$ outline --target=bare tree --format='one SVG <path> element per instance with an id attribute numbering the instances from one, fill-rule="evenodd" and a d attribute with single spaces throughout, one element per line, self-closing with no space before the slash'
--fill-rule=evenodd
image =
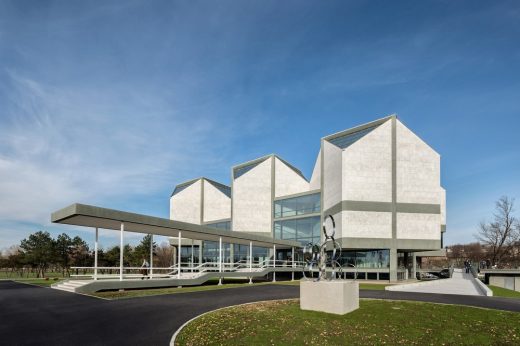
<path id="1" fill-rule="evenodd" d="M 479 226 L 479 230 L 476 238 L 484 244 L 489 250 L 491 257 L 491 261 L 493 265 L 502 265 L 501 259 L 509 255 L 515 244 L 519 239 L 519 231 L 516 226 L 517 221 L 513 215 L 514 209 L 514 199 L 504 196 L 496 202 L 495 208 L 494 219 L 492 222 L 481 222 Z"/>
<path id="2" fill-rule="evenodd" d="M 162 242 L 160 246 L 158 246 L 155 250 L 157 261 L 156 266 L 159 267 L 169 267 L 173 265 L 173 250 L 170 244 L 166 242 Z"/>

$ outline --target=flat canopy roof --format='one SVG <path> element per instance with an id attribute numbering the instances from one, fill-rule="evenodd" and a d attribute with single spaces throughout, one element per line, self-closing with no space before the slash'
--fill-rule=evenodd
<path id="1" fill-rule="evenodd" d="M 117 230 L 121 230 L 121 223 L 124 223 L 124 230 L 130 232 L 160 235 L 170 237 L 177 237 L 181 231 L 181 237 L 190 239 L 216 241 L 221 237 L 223 242 L 229 243 L 249 245 L 250 241 L 255 246 L 271 247 L 275 245 L 279 248 L 301 247 L 300 242 L 285 240 L 279 240 L 269 236 L 265 236 L 243 232 L 237 232 L 225 230 L 221 230 L 195 224 L 177 221 L 145 215 L 121 211 L 76 203 L 55 212 L 51 214 L 51 222 L 72 225 Z"/>

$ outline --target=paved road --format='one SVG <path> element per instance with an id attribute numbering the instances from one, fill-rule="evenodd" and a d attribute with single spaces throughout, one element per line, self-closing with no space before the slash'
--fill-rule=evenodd
<path id="1" fill-rule="evenodd" d="M 299 296 L 299 286 L 267 285 L 149 297 L 109 301 L 87 296 L 0 280 L 0 334 L 3 345 L 114 345 L 168 345 L 172 334 L 186 321 L 204 312 L 231 305 L 264 300 L 295 298 Z M 520 300 L 469 296 L 428 294 L 382 291 L 360 291 L 361 298 L 399 299 L 461 304 L 500 309 L 520 312 Z"/>

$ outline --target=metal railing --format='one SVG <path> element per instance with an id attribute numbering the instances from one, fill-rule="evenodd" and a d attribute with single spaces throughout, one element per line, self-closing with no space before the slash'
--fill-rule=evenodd
<path id="1" fill-rule="evenodd" d="M 71 277 L 90 277 L 94 279 L 106 279 L 121 278 L 121 270 L 123 271 L 122 276 L 123 279 L 133 279 L 145 277 L 154 278 L 170 278 L 176 276 L 180 273 L 191 273 L 190 278 L 197 277 L 210 272 L 243 272 L 246 277 L 248 273 L 259 272 L 269 268 L 294 268 L 294 270 L 301 270 L 305 264 L 303 261 L 276 260 L 268 259 L 260 262 L 250 262 L 246 260 L 242 260 L 237 262 L 205 262 L 194 266 L 191 262 L 182 262 L 169 267 L 93 267 L 70 267 L 74 270 L 82 270 L 84 274 L 72 274 Z M 141 272 L 145 270 L 148 271 L 146 275 Z"/>

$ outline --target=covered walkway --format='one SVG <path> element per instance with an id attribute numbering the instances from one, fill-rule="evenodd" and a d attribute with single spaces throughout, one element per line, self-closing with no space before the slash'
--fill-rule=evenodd
<path id="1" fill-rule="evenodd" d="M 251 279 L 255 277 L 273 273 L 273 281 L 276 281 L 276 272 L 283 271 L 295 272 L 301 270 L 301 263 L 294 261 L 296 249 L 300 248 L 300 243 L 295 241 L 274 239 L 271 234 L 261 235 L 244 232 L 234 232 L 178 221 L 81 204 L 74 204 L 51 214 L 51 222 L 95 228 L 94 267 L 83 267 L 78 269 L 92 271 L 87 275 L 82 275 L 83 279 L 87 278 L 93 280 L 71 280 L 53 287 L 74 292 L 90 292 L 106 289 L 120 289 L 190 285 L 198 285 L 212 278 L 235 277 L 245 277 Z M 176 265 L 166 268 L 157 268 L 153 266 L 153 237 L 150 243 L 150 266 L 148 270 L 147 280 L 142 280 L 143 276 L 138 271 L 142 268 L 124 267 L 124 232 L 132 232 L 176 238 L 178 244 L 182 244 L 182 239 L 204 240 L 218 243 L 218 256 L 216 261 L 203 263 L 186 265 L 181 262 L 181 251 L 177 251 Z M 98 267 L 98 238 L 100 229 L 120 230 L 120 250 L 119 267 L 115 268 Z M 225 263 L 223 243 L 247 245 L 248 251 L 247 260 L 234 263 Z M 272 260 L 268 259 L 261 262 L 253 260 L 253 247 L 261 247 L 269 249 Z M 284 250 L 292 253 L 291 261 L 279 261 L 275 259 L 278 250 Z M 102 274 L 101 270 L 112 272 L 108 275 Z"/>

